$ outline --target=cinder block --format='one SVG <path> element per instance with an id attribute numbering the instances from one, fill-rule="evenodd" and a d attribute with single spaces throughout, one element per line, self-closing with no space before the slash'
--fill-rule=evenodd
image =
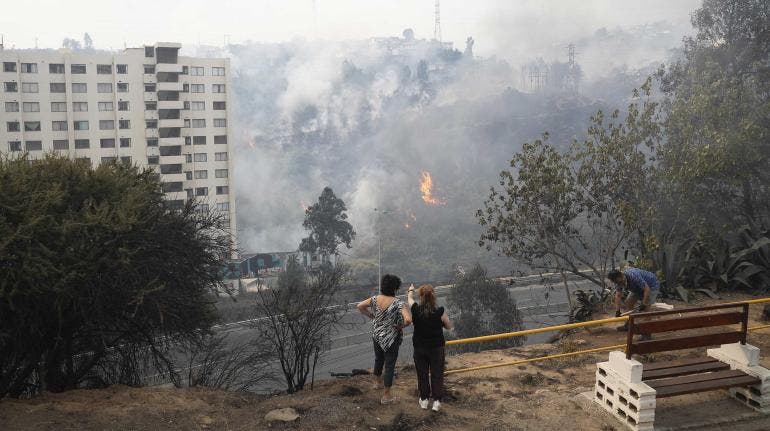
<path id="1" fill-rule="evenodd" d="M 634 383 L 628 384 L 629 393 L 633 397 L 637 399 L 642 400 L 654 399 L 656 393 L 655 389 L 644 383 L 640 382 L 641 383 Z"/>
<path id="2" fill-rule="evenodd" d="M 734 343 L 730 344 L 722 344 L 719 348 L 707 350 L 707 354 L 712 357 L 725 361 L 733 362 L 739 365 L 750 366 L 750 367 L 757 366 L 759 362 L 759 350 L 757 347 L 747 344 L 743 345 L 739 343 Z"/>
<path id="3" fill-rule="evenodd" d="M 636 383 L 641 382 L 642 377 L 643 365 L 639 362 L 635 360 L 626 358 L 625 353 L 618 351 L 613 351 L 609 353 L 609 368 L 620 376 L 622 380 L 631 383 Z"/>

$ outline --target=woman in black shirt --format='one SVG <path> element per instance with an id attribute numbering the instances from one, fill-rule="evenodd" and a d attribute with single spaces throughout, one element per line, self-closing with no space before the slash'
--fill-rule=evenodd
<path id="1" fill-rule="evenodd" d="M 439 411 L 443 394 L 444 350 L 445 342 L 442 329 L 452 330 L 452 324 L 444 308 L 437 306 L 435 293 L 432 285 L 426 284 L 417 289 L 420 300 L 419 305 L 414 299 L 415 285 L 410 285 L 408 292 L 408 300 L 411 311 L 414 328 L 413 340 L 414 352 L 414 361 L 418 380 L 419 404 L 422 409 L 428 409 L 429 399 L 433 400 L 432 411 Z"/>

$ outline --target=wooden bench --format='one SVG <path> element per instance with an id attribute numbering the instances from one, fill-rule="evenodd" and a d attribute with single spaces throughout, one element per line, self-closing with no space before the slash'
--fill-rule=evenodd
<path id="1" fill-rule="evenodd" d="M 745 304 L 712 306 L 690 309 L 650 312 L 629 315 L 626 348 L 626 352 L 611 352 L 609 361 L 598 364 L 594 400 L 634 430 L 653 430 L 655 399 L 729 388 L 732 395 L 750 407 L 764 411 L 770 406 L 770 371 L 758 366 L 758 348 L 746 344 L 749 305 Z M 720 345 L 719 349 L 710 349 L 701 357 L 643 364 L 633 359 L 633 355 L 650 354 L 712 346 Z M 652 335 L 651 340 L 636 335 Z M 683 335 L 682 331 L 692 331 Z"/>

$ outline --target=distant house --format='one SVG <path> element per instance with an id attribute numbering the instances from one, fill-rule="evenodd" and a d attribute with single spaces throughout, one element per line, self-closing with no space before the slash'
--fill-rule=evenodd
<path id="1" fill-rule="evenodd" d="M 314 270 L 319 268 L 321 264 L 326 263 L 330 263 L 336 266 L 337 256 L 335 255 L 331 255 L 323 253 L 315 253 L 300 251 L 299 254 L 299 262 L 304 266 L 306 270 Z"/>
<path id="2" fill-rule="evenodd" d="M 253 278 L 258 276 L 281 271 L 285 269 L 287 261 L 293 256 L 298 257 L 298 252 L 273 252 L 269 253 L 243 253 L 237 263 L 241 278 Z"/>

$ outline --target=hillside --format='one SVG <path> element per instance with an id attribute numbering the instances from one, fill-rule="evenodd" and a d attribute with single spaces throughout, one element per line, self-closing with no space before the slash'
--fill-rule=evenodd
<path id="1" fill-rule="evenodd" d="M 58 394 L 47 394 L 31 400 L 3 400 L 0 404 L 0 421 L 3 430 L 50 430 L 73 429 L 98 430 L 193 430 L 197 429 L 236 430 L 284 429 L 289 430 L 493 430 L 621 430 L 620 424 L 605 414 L 585 411 L 576 400 L 577 394 L 590 390 L 594 380 L 595 362 L 606 360 L 607 352 L 564 359 L 450 375 L 446 380 L 448 396 L 443 411 L 437 414 L 420 410 L 416 402 L 414 371 L 409 358 L 401 358 L 394 392 L 400 399 L 396 405 L 382 406 L 369 376 L 358 376 L 347 379 L 317 382 L 314 390 L 291 395 L 263 396 L 204 389 L 175 389 L 114 387 L 98 390 L 81 390 Z M 661 425 L 690 424 L 694 415 L 709 421 L 730 420 L 730 414 L 744 419 L 729 426 L 732 431 L 770 429 L 770 417 L 764 419 L 730 399 L 723 392 L 659 399 L 658 419 Z M 448 370 L 623 343 L 624 336 L 610 326 L 571 334 L 555 344 L 534 345 L 521 348 L 452 356 L 448 360 Z M 273 409 L 293 407 L 300 416 L 295 422 L 265 422 L 265 415 Z M 762 348 L 764 366 L 769 366 L 770 338 L 765 330 L 751 333 L 749 342 Z M 752 309 L 752 326 L 760 325 L 761 306 Z M 658 355 L 647 360 L 663 360 L 675 355 Z M 708 431 L 726 429 L 715 426 L 697 428 Z M 721 300 L 737 300 L 734 296 Z M 700 306 L 714 301 L 703 301 Z"/>

